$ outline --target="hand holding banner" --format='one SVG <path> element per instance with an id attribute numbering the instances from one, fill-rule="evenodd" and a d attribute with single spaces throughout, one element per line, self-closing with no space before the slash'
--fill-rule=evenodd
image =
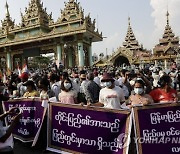
<path id="1" fill-rule="evenodd" d="M 41 106 L 42 102 L 40 100 L 30 99 L 19 99 L 17 100 L 12 100 L 4 102 L 3 101 L 3 105 L 4 111 L 7 111 L 14 107 L 21 109 L 22 115 L 14 131 L 13 130 L 13 135 L 18 139 L 24 142 L 29 142 L 34 141 L 34 145 L 36 141 L 40 131 L 41 127 L 46 111 L 46 109 Z M 8 116 L 7 122 L 10 123 L 11 123 L 11 116 Z M 33 139 L 37 138 L 36 139 L 36 140 Z"/>

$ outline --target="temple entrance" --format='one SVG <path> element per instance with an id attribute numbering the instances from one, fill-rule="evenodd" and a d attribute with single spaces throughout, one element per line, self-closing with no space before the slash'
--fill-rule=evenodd
<path id="1" fill-rule="evenodd" d="M 116 59 L 114 62 L 114 66 L 118 67 L 121 66 L 126 65 L 130 65 L 129 61 L 126 57 L 122 56 L 120 56 L 117 58 Z"/>

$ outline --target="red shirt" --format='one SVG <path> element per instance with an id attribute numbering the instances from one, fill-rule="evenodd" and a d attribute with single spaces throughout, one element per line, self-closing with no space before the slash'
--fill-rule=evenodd
<path id="1" fill-rule="evenodd" d="M 166 92 L 160 88 L 156 88 L 158 89 L 153 90 L 149 93 L 153 99 L 155 103 L 169 102 L 176 101 L 177 95 L 177 94 L 176 90 L 171 88 L 168 92 Z"/>

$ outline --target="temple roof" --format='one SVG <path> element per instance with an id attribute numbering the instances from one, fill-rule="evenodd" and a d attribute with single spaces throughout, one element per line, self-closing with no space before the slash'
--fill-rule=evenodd
<path id="1" fill-rule="evenodd" d="M 170 48 L 176 47 L 179 46 L 179 38 L 177 37 L 175 37 L 175 35 L 172 30 L 171 26 L 169 24 L 169 13 L 167 10 L 166 17 L 167 15 L 167 20 L 164 32 L 162 39 L 159 40 L 159 44 L 156 45 L 154 49 L 154 52 L 165 52 Z"/>
<path id="2" fill-rule="evenodd" d="M 36 25 L 45 26 L 43 27 L 48 27 L 49 25 L 49 23 L 52 19 L 52 14 L 47 14 L 46 9 L 47 8 L 43 8 L 43 3 L 41 3 L 41 0 L 31 0 L 31 2 L 29 4 L 28 8 L 25 8 L 25 14 L 24 16 L 21 12 L 22 23 L 21 26 L 24 27 L 30 27 Z"/>
<path id="3" fill-rule="evenodd" d="M 12 21 L 12 17 L 11 19 L 9 11 L 9 7 L 7 3 L 7 1 L 5 6 L 6 10 L 6 13 L 5 18 L 2 22 L 1 20 L 2 25 L 1 29 L 3 34 L 9 34 L 9 31 L 13 29 L 14 27 L 14 22 L 16 21 Z"/>
<path id="4" fill-rule="evenodd" d="M 80 3 L 78 3 L 73 0 L 69 0 L 69 1 L 67 4 L 65 1 L 65 6 L 64 10 L 61 10 L 61 15 L 59 19 L 58 18 L 58 22 L 61 22 L 59 23 L 63 22 L 79 20 L 79 19 L 83 20 L 84 18 L 84 11 L 80 5 Z"/>
<path id="5" fill-rule="evenodd" d="M 176 36 L 175 38 L 175 35 L 172 30 L 170 25 L 169 24 L 169 13 L 168 10 L 166 15 L 167 17 L 167 24 L 166 24 L 164 32 L 163 37 L 164 38 L 160 39 L 160 44 L 168 44 L 168 42 L 172 42 L 177 43 L 179 42 L 179 38 L 178 40 Z"/>
<path id="6" fill-rule="evenodd" d="M 6 16 L 2 23 L 2 27 L 0 27 L 0 48 L 6 46 L 17 45 L 25 43 L 34 42 L 62 37 L 62 38 L 67 36 L 76 35 L 78 39 L 83 39 L 88 42 L 93 42 L 102 41 L 102 33 L 99 33 L 98 29 L 95 28 L 95 20 L 91 20 L 90 14 L 84 17 L 84 11 L 80 5 L 80 3 L 74 0 L 70 0 L 66 3 L 65 1 L 65 8 L 61 12 L 59 19 L 55 23 L 52 18 L 52 14 L 48 14 L 46 8 L 43 8 L 43 3 L 39 0 L 30 0 L 29 4 L 27 8 L 25 8 L 25 13 L 21 13 L 22 22 L 16 26 L 10 17 L 9 8 L 6 2 Z"/>
<path id="7" fill-rule="evenodd" d="M 132 29 L 130 21 L 130 17 L 128 17 L 128 28 L 127 33 L 125 38 L 125 42 L 123 42 L 123 46 L 126 48 L 130 49 L 131 50 L 136 50 L 141 49 L 140 45 L 139 45 L 138 41 L 137 41 Z"/>

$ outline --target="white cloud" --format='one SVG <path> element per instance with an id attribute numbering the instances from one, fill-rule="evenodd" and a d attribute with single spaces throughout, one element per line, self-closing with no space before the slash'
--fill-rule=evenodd
<path id="1" fill-rule="evenodd" d="M 163 0 L 151 0 L 150 3 L 153 9 L 153 11 L 151 15 L 154 19 L 154 25 L 155 27 L 154 32 L 153 32 L 151 37 L 155 39 L 152 39 L 152 44 L 157 44 L 159 39 L 161 38 L 166 24 L 166 19 L 167 7 L 170 14 L 169 18 L 170 20 L 170 24 L 176 36 L 180 36 L 180 28 L 179 30 L 180 22 L 180 4 L 180 0 L 171 0 L 167 1 Z"/>

